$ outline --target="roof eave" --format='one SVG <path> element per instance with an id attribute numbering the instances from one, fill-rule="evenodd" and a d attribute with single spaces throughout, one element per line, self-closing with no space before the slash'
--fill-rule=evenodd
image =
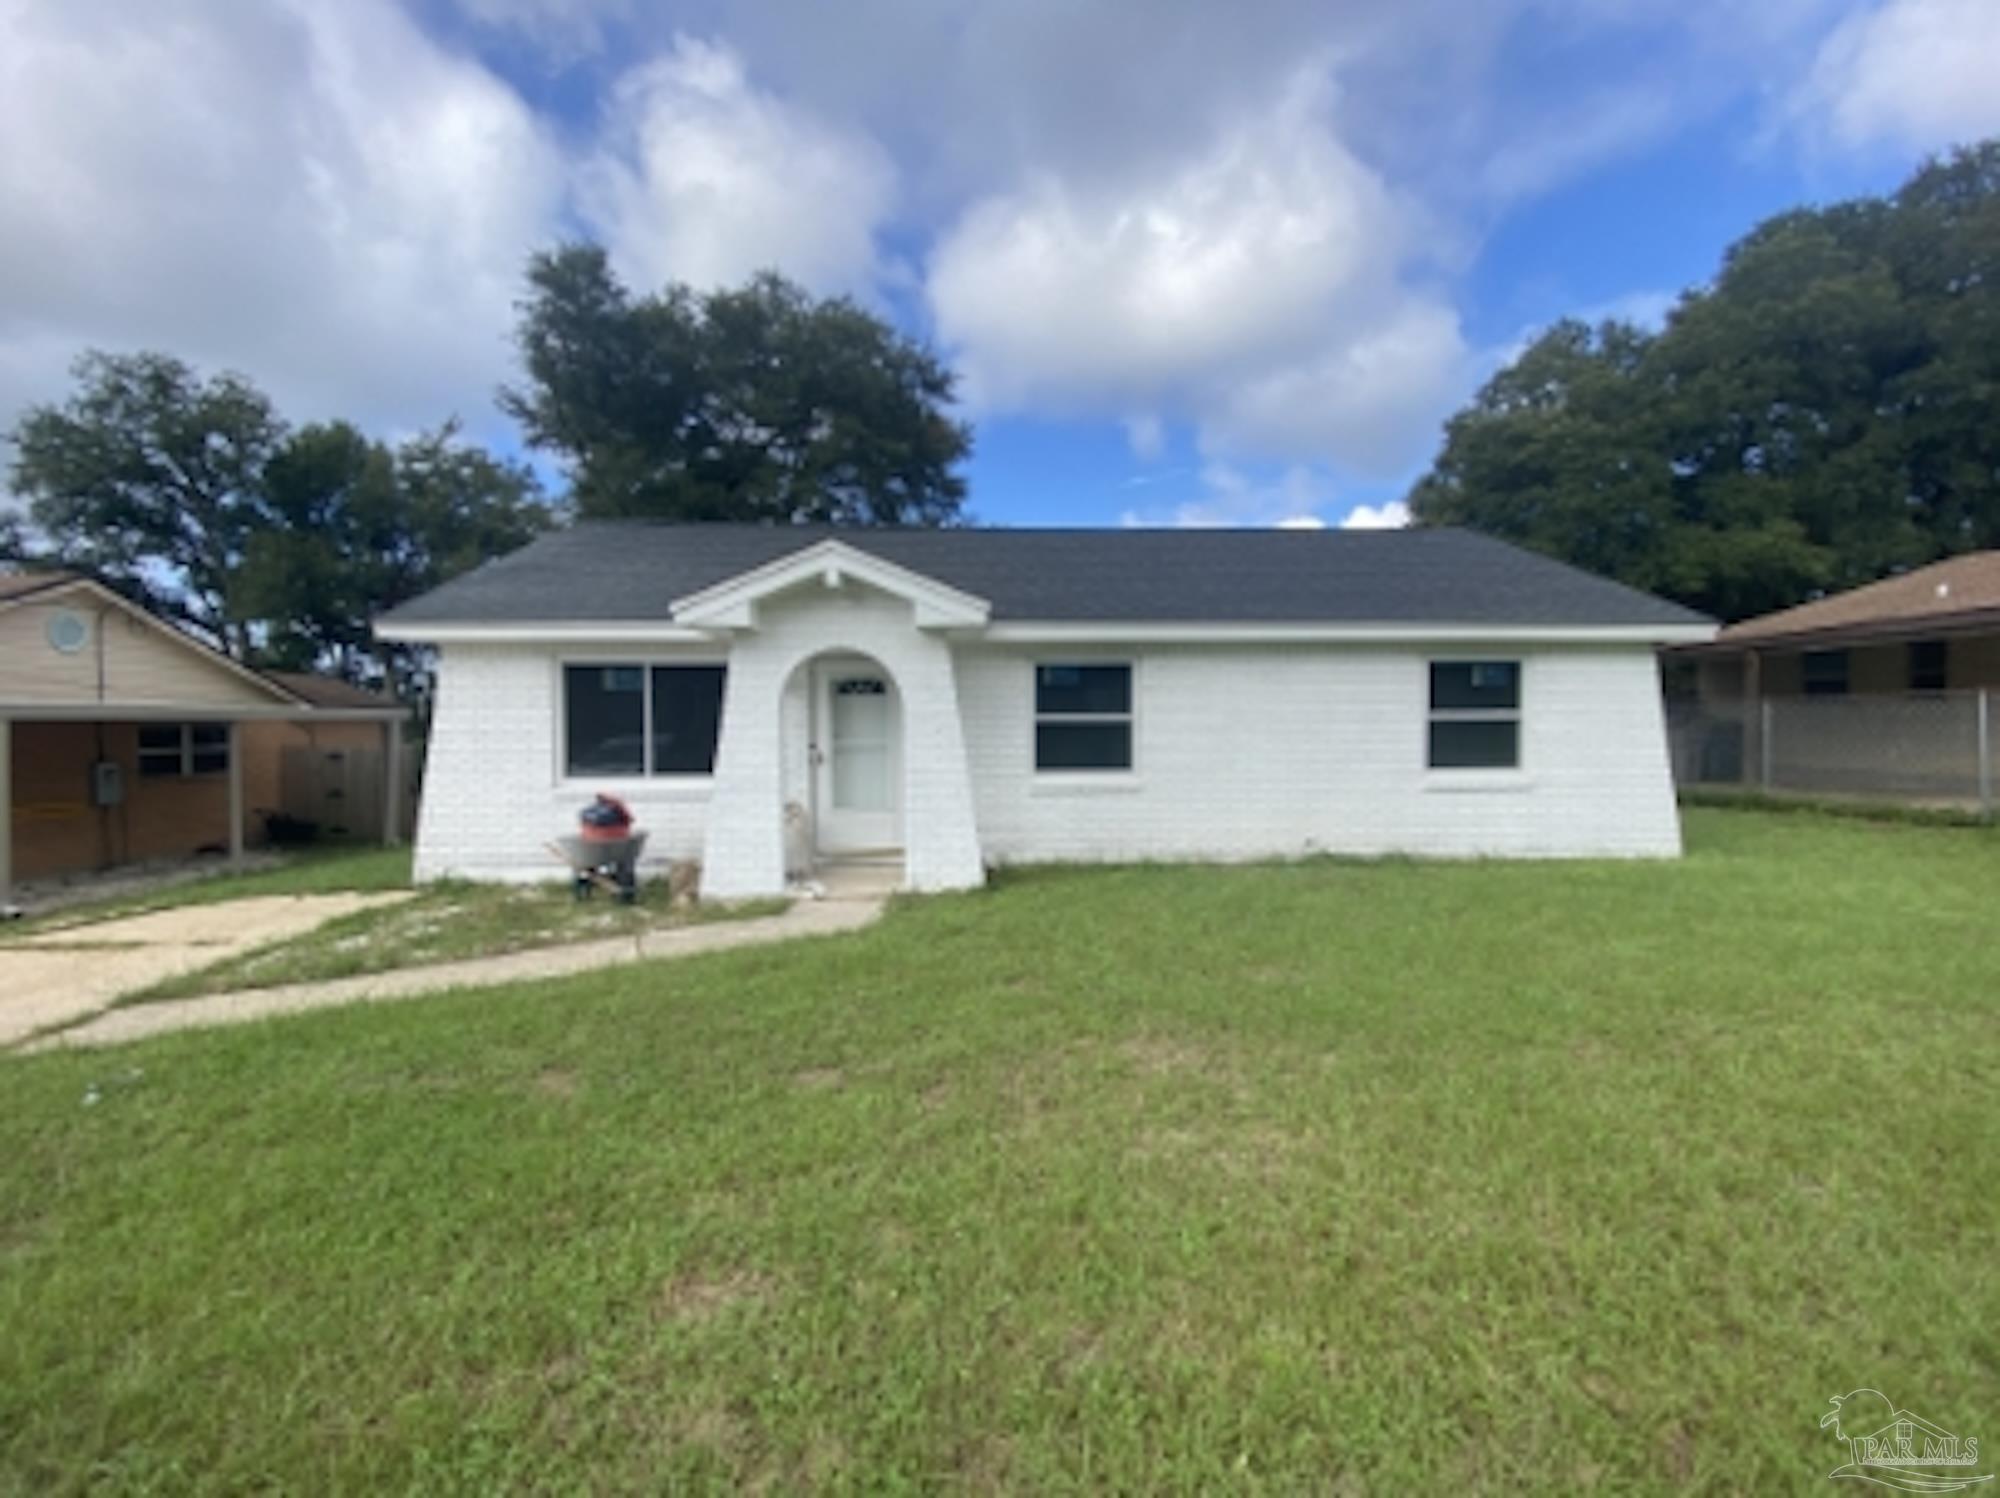
<path id="1" fill-rule="evenodd" d="M 1943 613 L 1854 621 L 1796 629 L 1735 635 L 1725 629 L 1699 653 L 1721 654 L 1770 649 L 1774 650 L 1833 648 L 1848 644 L 1887 643 L 1916 639 L 2000 630 L 2000 606 Z"/>

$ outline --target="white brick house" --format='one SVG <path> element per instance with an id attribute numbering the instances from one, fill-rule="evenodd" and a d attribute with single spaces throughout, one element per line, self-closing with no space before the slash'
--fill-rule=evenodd
<path id="1" fill-rule="evenodd" d="M 901 856 L 906 886 L 928 891 L 979 885 L 989 865 L 1014 861 L 1263 858 L 1322 852 L 1443 856 L 1672 856 L 1680 850 L 1654 650 L 1713 634 L 1700 615 L 1469 532 L 850 531 L 620 523 L 575 526 L 458 580 L 383 619 L 381 634 L 438 646 L 438 694 L 418 836 L 418 876 L 534 880 L 559 874 L 545 846 L 599 790 L 622 797 L 650 833 L 649 860 L 700 858 L 705 892 L 721 898 L 775 893 L 802 870 L 786 811 L 817 858 Z"/>

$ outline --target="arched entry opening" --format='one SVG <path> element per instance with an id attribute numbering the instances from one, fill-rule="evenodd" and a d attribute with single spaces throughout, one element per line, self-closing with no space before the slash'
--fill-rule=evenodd
<path id="1" fill-rule="evenodd" d="M 908 768 L 903 695 L 893 674 L 877 658 L 857 651 L 830 649 L 803 660 L 791 671 L 783 693 L 783 742 L 787 875 L 795 878 L 823 873 L 829 866 L 872 865 L 901 878 L 906 838 Z"/>

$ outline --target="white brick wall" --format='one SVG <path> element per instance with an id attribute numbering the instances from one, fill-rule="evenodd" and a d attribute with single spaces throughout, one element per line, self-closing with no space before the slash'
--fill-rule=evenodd
<path id="1" fill-rule="evenodd" d="M 560 679 L 563 662 L 680 662 L 724 660 L 723 647 L 636 649 L 629 645 L 579 643 L 551 646 L 453 644 L 440 650 L 437 696 L 417 829 L 416 876 L 420 881 L 444 877 L 527 882 L 564 877 L 565 869 L 546 848 L 553 837 L 575 831 L 577 812 L 600 790 L 626 799 L 649 836 L 646 863 L 657 868 L 674 859 L 700 856 L 711 789 L 709 781 L 598 776 L 569 780 L 560 773 Z"/>
<path id="2" fill-rule="evenodd" d="M 418 875 L 522 880 L 561 874 L 544 848 L 596 789 L 624 796 L 652 835 L 651 858 L 705 856 L 711 893 L 752 894 L 775 888 L 782 873 L 781 805 L 805 789 L 803 661 L 825 652 L 871 655 L 894 676 L 903 702 L 907 873 L 913 888 L 947 888 L 977 881 L 980 862 L 1291 856 L 1323 851 L 1458 856 L 1672 856 L 1680 849 L 1654 658 L 1649 648 L 1457 646 L 1447 651 L 1358 646 L 1181 646 L 1018 649 L 966 643 L 954 649 L 912 627 L 907 604 L 850 591 L 799 595 L 765 605 L 758 630 L 738 638 L 731 664 L 723 745 L 714 784 L 562 778 L 558 770 L 560 661 L 717 659 L 716 649 L 634 651 L 631 647 L 448 646 L 441 654 L 439 695 L 418 837 Z M 1129 775 L 1037 775 L 1033 768 L 1033 663 L 1084 658 L 1135 662 L 1135 770 Z M 1429 661 L 1435 655 L 1523 660 L 1522 768 L 1518 773 L 1425 770 Z"/>
<path id="3" fill-rule="evenodd" d="M 1158 858 L 1235 859 L 1325 852 L 1443 856 L 1674 856 L 1680 848 L 1655 663 L 1650 649 L 1458 647 L 1436 652 L 1411 648 L 1296 646 L 1005 649 L 971 646 L 959 652 L 960 678 L 981 842 L 989 862 Z M 1033 665 L 1078 659 L 1131 660 L 1135 666 L 1135 765 L 1131 775 L 1037 775 L 1033 769 Z M 1522 659 L 1522 768 L 1517 772 L 1426 770 L 1429 663 L 1435 657 Z"/>

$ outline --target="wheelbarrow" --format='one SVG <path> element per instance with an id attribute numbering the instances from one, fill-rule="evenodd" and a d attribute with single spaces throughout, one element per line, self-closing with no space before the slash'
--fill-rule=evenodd
<path id="1" fill-rule="evenodd" d="M 549 845 L 552 851 L 570 866 L 573 896 L 579 900 L 590 899 L 599 888 L 614 893 L 621 903 L 632 904 L 637 900 L 637 865 L 647 841 L 647 833 L 634 830 L 622 838 L 587 838 L 575 835 L 561 836 Z"/>

